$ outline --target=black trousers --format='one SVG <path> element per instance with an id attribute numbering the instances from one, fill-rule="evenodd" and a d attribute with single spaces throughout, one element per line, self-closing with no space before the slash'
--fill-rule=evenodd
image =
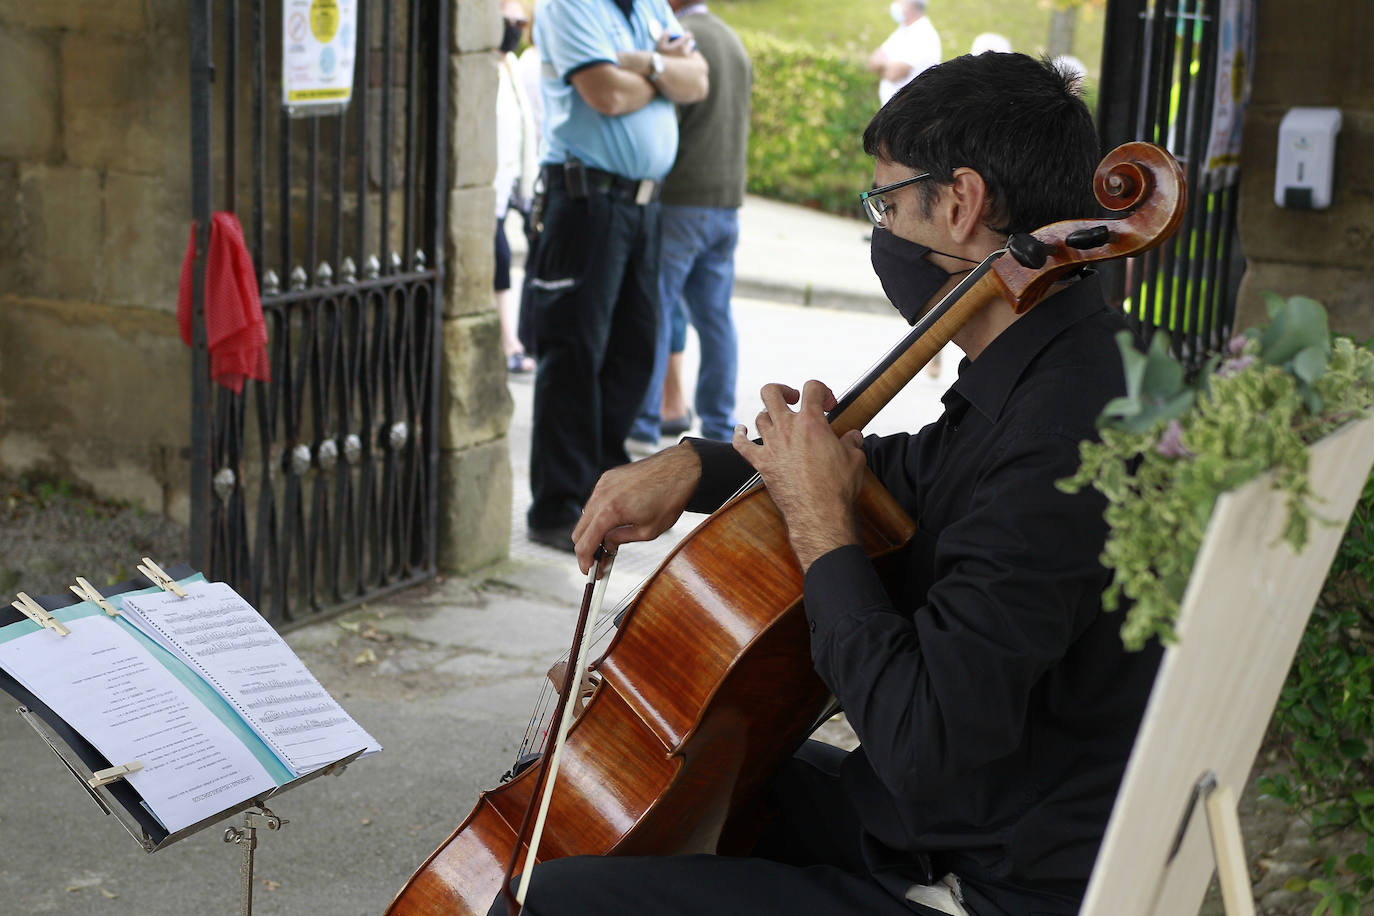
<path id="1" fill-rule="evenodd" d="M 845 752 L 810 741 L 779 775 L 769 801 L 774 817 L 751 857 L 696 855 L 653 857 L 582 856 L 544 861 L 535 867 L 524 910 L 526 916 L 816 916 L 941 916 L 936 911 L 896 898 L 867 873 L 859 848 L 860 824 L 838 791 L 838 765 Z M 505 901 L 498 897 L 488 916 L 507 916 Z"/>
<path id="2" fill-rule="evenodd" d="M 598 192 L 572 199 L 562 187 L 548 189 L 542 231 L 527 283 L 539 359 L 535 383 L 530 472 L 532 501 L 527 520 L 532 527 L 555 527 L 575 522 L 600 473 L 629 460 L 623 445 L 652 375 L 658 312 L 659 204 L 640 205 L 612 193 Z"/>

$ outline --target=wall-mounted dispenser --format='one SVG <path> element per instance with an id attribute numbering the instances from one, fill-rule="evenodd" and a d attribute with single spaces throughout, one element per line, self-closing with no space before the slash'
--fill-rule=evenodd
<path id="1" fill-rule="evenodd" d="M 1333 108 L 1291 108 L 1280 123 L 1274 197 L 1275 203 L 1282 207 L 1312 209 L 1326 208 L 1331 204 L 1335 149 L 1342 118 L 1340 110 Z"/>

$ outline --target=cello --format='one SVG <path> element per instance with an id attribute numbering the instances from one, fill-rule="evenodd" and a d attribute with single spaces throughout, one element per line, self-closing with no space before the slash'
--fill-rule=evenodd
<path id="1" fill-rule="evenodd" d="M 811 668 L 808 629 L 801 605 L 803 579 L 780 514 L 761 485 L 754 485 L 731 499 L 678 544 L 621 614 L 611 642 L 593 666 L 595 685 L 562 741 L 554 740 L 540 761 L 482 796 L 456 831 L 427 858 L 393 900 L 387 914 L 485 914 L 514 871 L 517 858 L 534 844 L 539 860 L 582 854 L 744 853 L 754 840 L 754 803 L 778 766 L 792 754 L 830 709 L 833 698 Z M 837 435 L 863 427 L 984 305 L 1001 298 L 1022 313 L 1044 298 L 1053 283 L 1096 261 L 1144 253 L 1170 237 L 1182 220 L 1186 197 L 1181 170 L 1168 152 L 1146 143 L 1130 143 L 1108 154 L 1093 177 L 1097 200 L 1118 218 L 1063 221 L 1010 239 L 1006 247 L 990 254 L 829 412 L 830 425 Z M 869 472 L 857 506 L 861 544 L 881 572 L 912 537 L 915 525 Z M 542 794 L 550 757 L 562 761 L 541 819 L 543 840 L 530 844 L 526 828 Z M 568 664 L 559 707 L 581 692 L 581 662 Z M 588 584 L 584 616 L 596 585 L 598 560 Z"/>

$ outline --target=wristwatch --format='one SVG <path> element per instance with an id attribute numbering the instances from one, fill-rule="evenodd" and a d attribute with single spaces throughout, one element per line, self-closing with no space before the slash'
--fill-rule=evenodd
<path id="1" fill-rule="evenodd" d="M 655 50 L 650 57 L 650 68 L 647 76 L 650 81 L 655 81 L 663 74 L 665 66 L 662 55 Z"/>

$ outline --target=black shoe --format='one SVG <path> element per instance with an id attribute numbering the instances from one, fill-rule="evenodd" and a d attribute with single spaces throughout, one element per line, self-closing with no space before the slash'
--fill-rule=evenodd
<path id="1" fill-rule="evenodd" d="M 533 542 L 554 549 L 570 553 L 575 552 L 575 545 L 572 539 L 572 532 L 575 527 L 576 522 L 571 522 L 564 525 L 545 527 L 528 526 L 528 539 Z"/>
<path id="2" fill-rule="evenodd" d="M 690 431 L 695 418 L 692 409 L 688 408 L 686 412 L 680 417 L 662 420 L 660 424 L 660 432 L 662 436 L 671 437 L 680 436 Z"/>

